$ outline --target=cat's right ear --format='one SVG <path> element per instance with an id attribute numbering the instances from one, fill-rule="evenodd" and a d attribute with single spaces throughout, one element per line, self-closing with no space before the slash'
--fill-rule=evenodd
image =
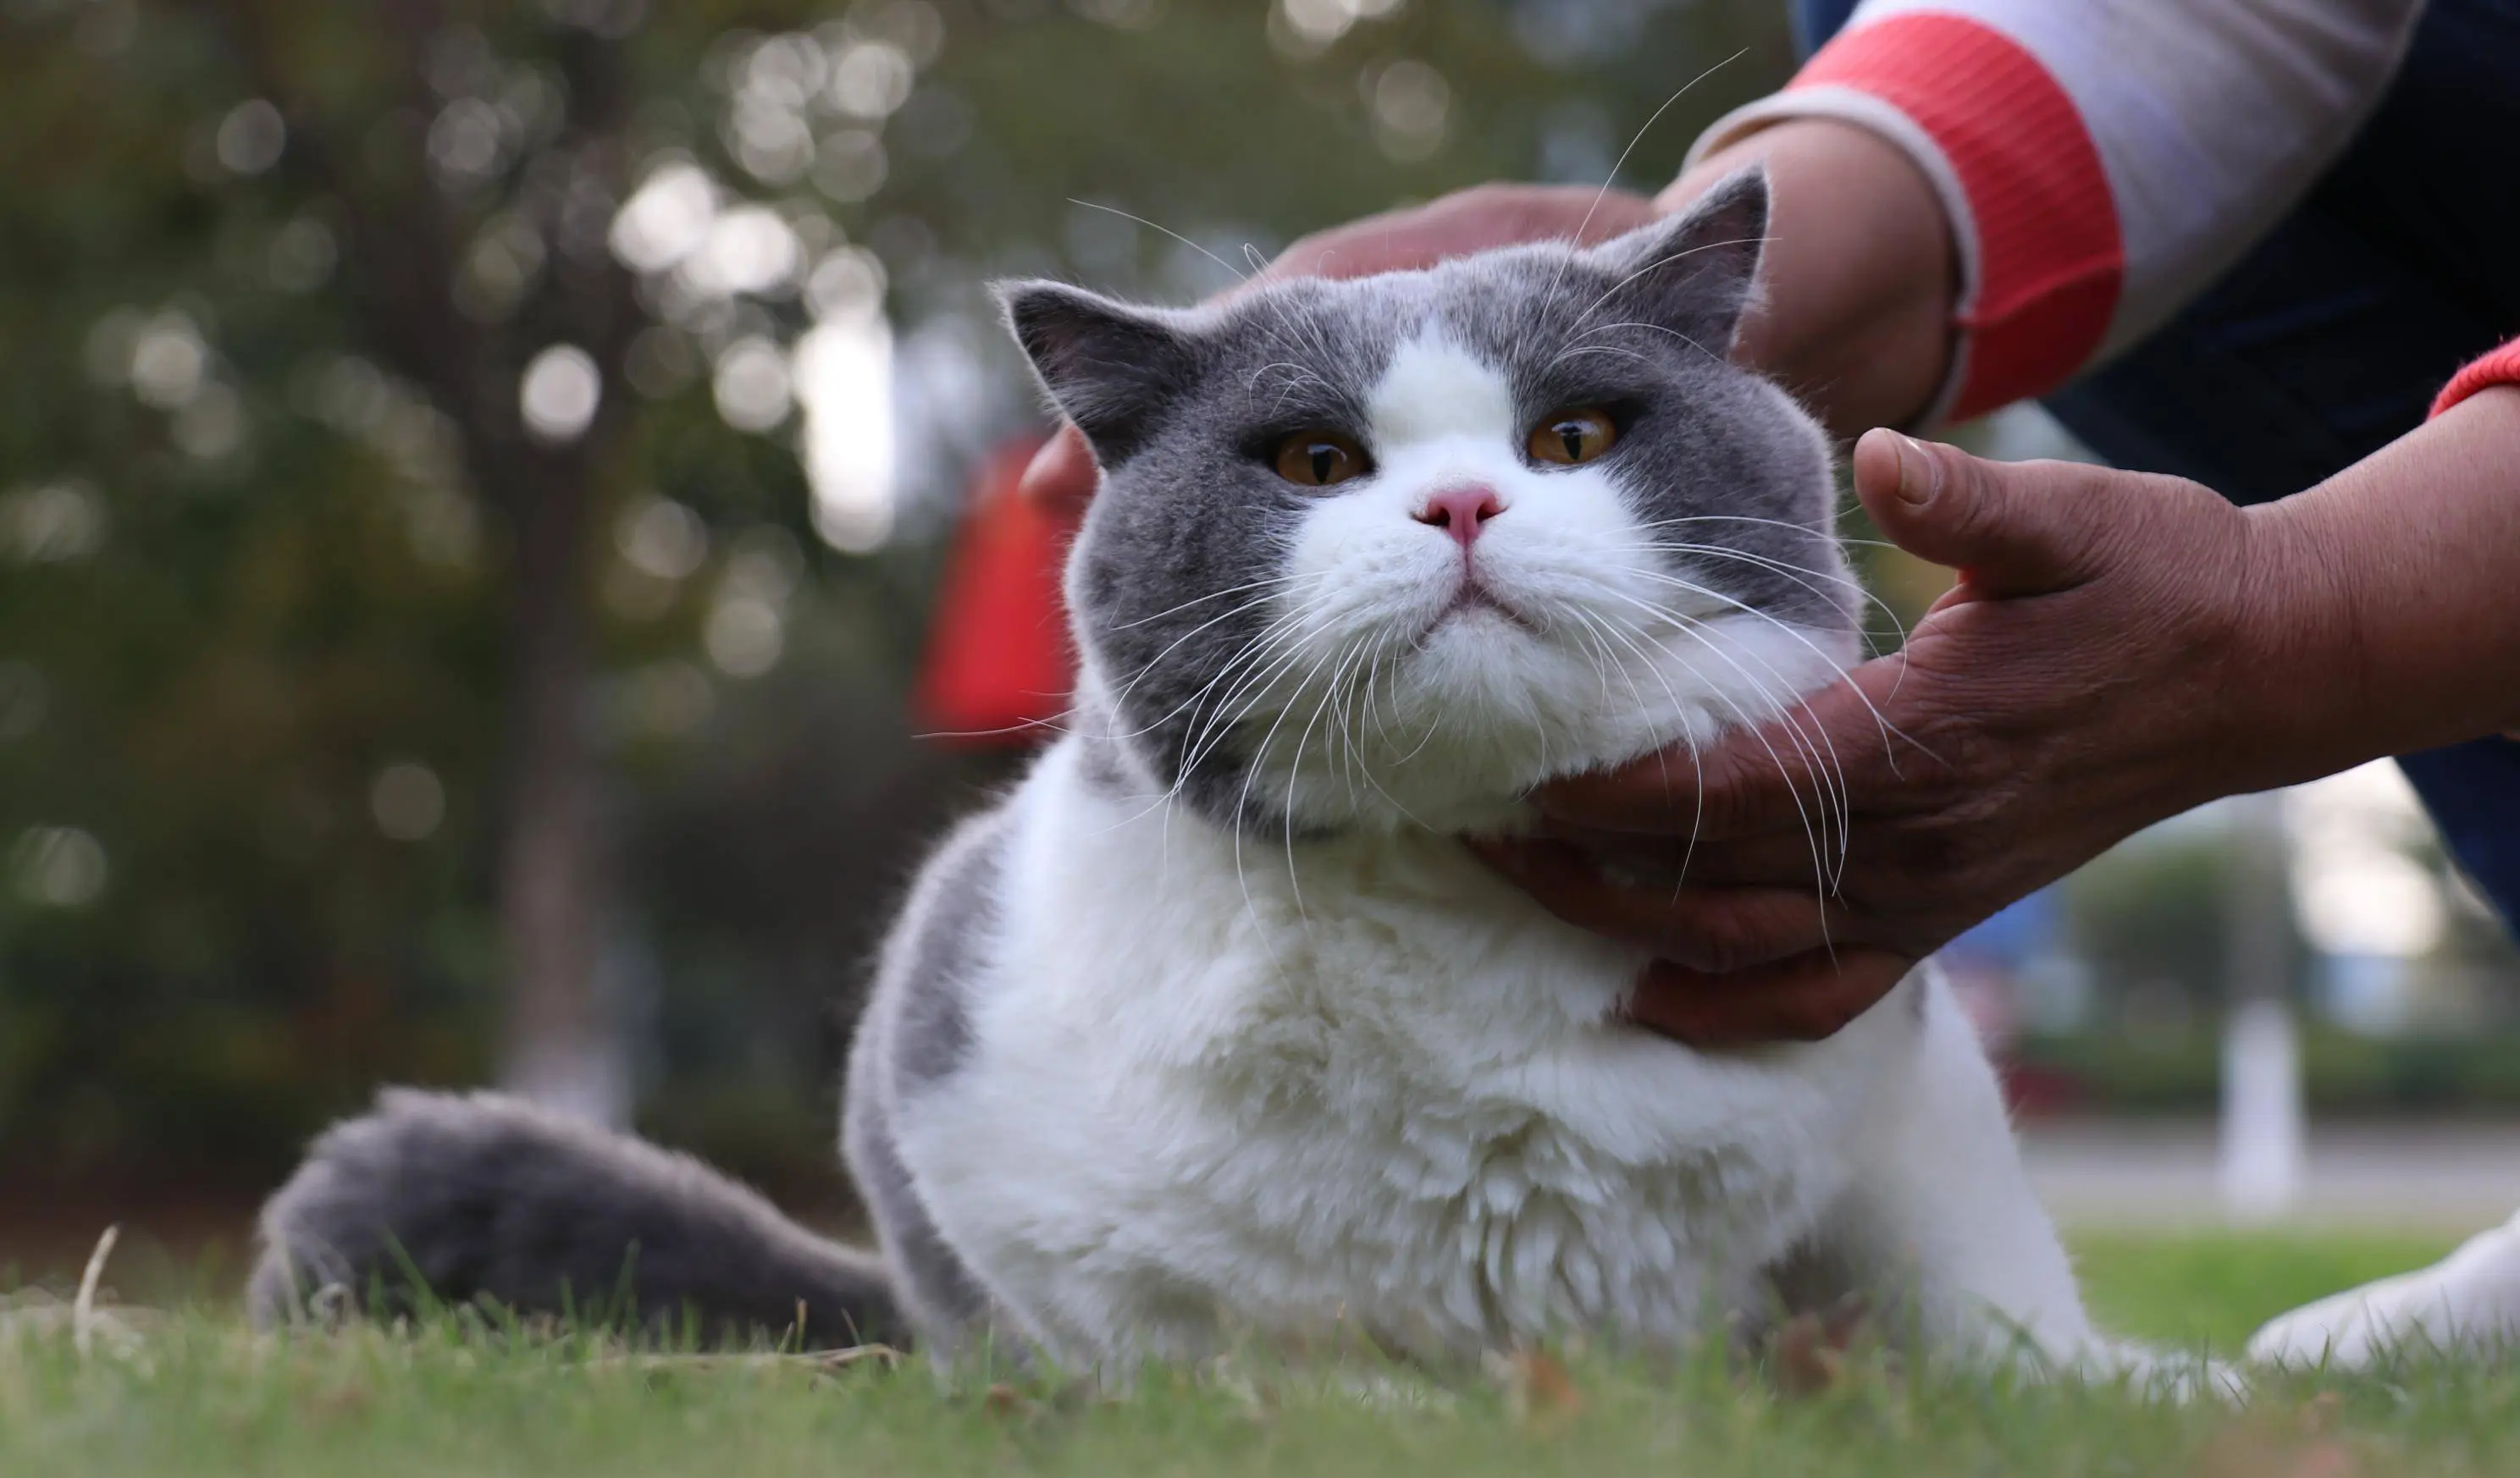
<path id="1" fill-rule="evenodd" d="M 1617 279 L 1605 300 L 1628 317 L 1677 333 L 1719 358 L 1727 352 L 1754 296 L 1769 227 L 1771 191 L 1764 167 L 1753 165 L 1727 176 L 1681 212 L 1615 238 L 1593 249 L 1592 257 Z"/>
<path id="2" fill-rule="evenodd" d="M 1000 284 L 995 291 L 1013 335 L 1058 408 L 1084 432 L 1105 471 L 1138 451 L 1168 405 L 1192 380 L 1196 355 L 1192 336 L 1175 312 L 1127 305 L 1078 288 L 1042 280 Z"/>

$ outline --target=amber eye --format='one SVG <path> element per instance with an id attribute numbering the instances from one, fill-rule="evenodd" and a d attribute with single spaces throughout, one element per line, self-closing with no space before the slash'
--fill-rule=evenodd
<path id="1" fill-rule="evenodd" d="M 1560 410 L 1533 428 L 1526 449 L 1537 462 L 1573 466 L 1589 462 L 1607 452 L 1616 439 L 1617 432 L 1609 417 L 1598 409 Z"/>
<path id="2" fill-rule="evenodd" d="M 1364 451 L 1354 439 L 1333 432 L 1306 431 L 1287 437 L 1278 448 L 1272 461 L 1277 473 L 1289 482 L 1310 487 L 1328 487 L 1362 475 L 1369 470 Z"/>

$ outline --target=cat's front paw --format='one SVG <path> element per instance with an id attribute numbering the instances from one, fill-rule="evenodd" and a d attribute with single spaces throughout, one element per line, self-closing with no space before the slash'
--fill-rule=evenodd
<path id="1" fill-rule="evenodd" d="M 2477 1235 L 2441 1263 L 2336 1294 L 2272 1320 L 2252 1338 L 2247 1351 L 2252 1359 L 2273 1365 L 2359 1369 L 2397 1353 L 2479 1353 L 2505 1347 L 2520 1337 L 2520 1216 L 2509 1223 Z"/>

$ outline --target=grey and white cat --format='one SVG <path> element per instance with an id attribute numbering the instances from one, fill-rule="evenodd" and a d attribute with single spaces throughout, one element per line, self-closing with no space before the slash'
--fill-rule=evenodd
<path id="1" fill-rule="evenodd" d="M 1783 390 L 1726 359 L 1758 272 L 1768 189 L 1755 172 L 1724 184 L 1691 211 L 1591 249 L 1540 244 L 1365 281 L 1273 281 L 1197 310 L 1133 308 L 1052 283 L 1007 289 L 1007 317 L 1058 408 L 1088 434 L 1106 475 L 1066 575 L 1083 673 L 1069 729 L 1000 804 L 961 828 L 927 865 L 892 936 L 850 1063 L 844 1148 L 882 1243 L 879 1260 L 822 1243 L 696 1163 L 544 1117 L 511 1100 L 388 1094 L 376 1115 L 334 1129 L 267 1210 L 255 1304 L 275 1318 L 316 1282 L 423 1275 L 451 1298 L 483 1291 L 531 1308 L 614 1287 L 629 1247 L 642 1306 L 778 1327 L 806 1306 L 810 1336 L 902 1335 L 949 1352 L 987 1332 L 1081 1364 L 1198 1355 L 1238 1331 L 1300 1333 L 1342 1321 L 1397 1348 L 1455 1354 L 1578 1331 L 1657 1347 L 1689 1340 L 1717 1314 L 1825 1304 L 1853 1292 L 1904 1301 L 1930 1341 L 1963 1354 L 2028 1347 L 2062 1366 L 2121 1359 L 2092 1334 L 2056 1234 L 2027 1186 L 1990 1066 L 1953 999 L 1927 969 L 1827 1042 L 1704 1054 L 1623 1024 L 1620 1005 L 1645 959 L 1554 919 L 1473 860 L 1459 838 L 1520 829 L 1531 786 L 1762 719 L 1837 674 L 1857 641 L 1824 435 Z"/>

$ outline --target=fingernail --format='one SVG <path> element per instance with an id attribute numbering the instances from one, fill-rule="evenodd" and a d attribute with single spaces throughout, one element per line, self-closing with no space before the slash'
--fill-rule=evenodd
<path id="1" fill-rule="evenodd" d="M 1896 437 L 1896 452 L 1900 472 L 1897 493 L 1902 501 L 1912 506 L 1920 506 L 1928 502 L 1939 490 L 1942 475 L 1939 461 L 1920 443 L 1907 435 L 1894 433 Z"/>

